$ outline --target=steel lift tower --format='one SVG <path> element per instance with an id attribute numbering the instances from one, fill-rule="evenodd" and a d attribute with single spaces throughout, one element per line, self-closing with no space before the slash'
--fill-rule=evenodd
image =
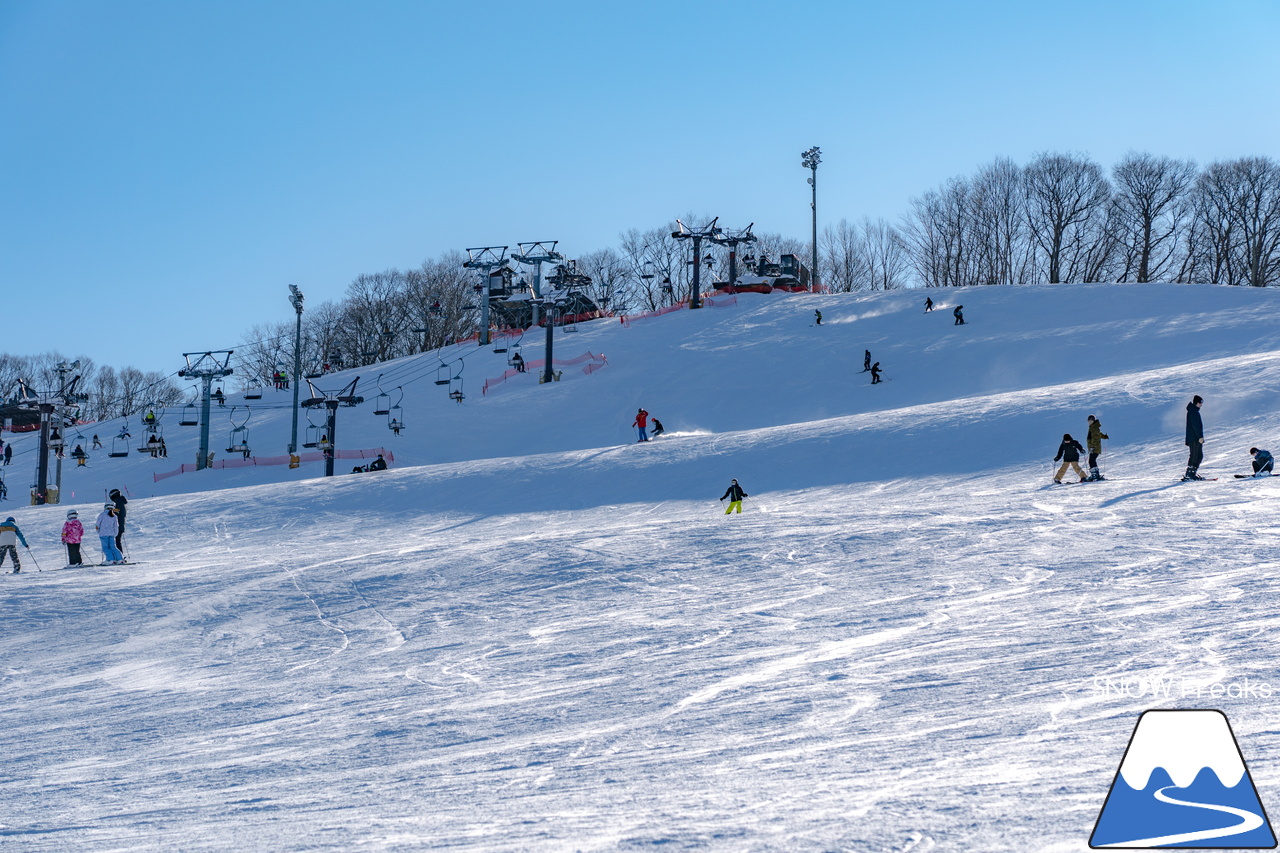
<path id="1" fill-rule="evenodd" d="M 463 263 L 464 268 L 480 270 L 483 278 L 483 285 L 481 295 L 480 345 L 486 346 L 491 343 L 489 324 L 490 306 L 490 275 L 493 270 L 506 265 L 507 246 L 495 247 L 467 248 L 469 260 Z"/>
<path id="2" fill-rule="evenodd" d="M 708 224 L 700 228 L 690 228 L 677 219 L 678 230 L 672 233 L 672 239 L 692 239 L 694 257 L 692 286 L 689 309 L 697 309 L 702 307 L 700 288 L 701 246 L 703 238 L 713 240 L 721 235 L 721 229 L 717 228 L 718 216 Z"/>
<path id="3" fill-rule="evenodd" d="M 202 353 L 182 353 L 187 362 L 187 367 L 177 372 L 179 377 L 198 379 L 202 380 L 202 397 L 200 443 L 196 465 L 198 471 L 208 467 L 210 418 L 211 406 L 211 385 L 214 379 L 220 379 L 232 374 L 234 370 L 229 367 L 229 360 L 234 351 L 209 351 Z M 196 361 L 192 362 L 192 356 L 197 356 Z"/>
<path id="4" fill-rule="evenodd" d="M 539 311 L 541 307 L 541 269 L 543 263 L 556 263 L 564 261 L 564 255 L 555 250 L 558 241 L 518 242 L 519 254 L 512 254 L 512 259 L 521 264 L 533 267 L 533 282 L 532 286 L 533 298 L 532 304 L 533 310 L 532 325 L 536 326 L 539 321 Z"/>

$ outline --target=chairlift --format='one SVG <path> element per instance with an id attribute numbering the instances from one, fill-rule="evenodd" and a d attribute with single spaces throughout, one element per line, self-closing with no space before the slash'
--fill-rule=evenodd
<path id="1" fill-rule="evenodd" d="M 451 377 L 449 384 L 449 397 L 460 404 L 464 398 L 462 373 L 465 365 L 462 359 L 457 360 L 458 367 L 457 374 Z"/>
<path id="2" fill-rule="evenodd" d="M 565 333 L 577 332 L 577 313 L 574 314 L 562 315 L 561 323 L 562 329 Z"/>
<path id="3" fill-rule="evenodd" d="M 451 380 L 452 373 L 448 366 L 445 362 L 441 361 L 436 371 L 436 376 L 434 380 L 434 384 L 439 385 L 449 385 Z"/>
<path id="4" fill-rule="evenodd" d="M 373 413 L 380 416 L 388 414 L 390 407 L 390 395 L 384 392 L 380 385 L 382 374 L 379 374 L 376 383 L 379 392 L 375 400 L 374 409 Z"/>
<path id="5" fill-rule="evenodd" d="M 402 388 L 398 387 L 397 391 L 399 395 L 394 404 L 389 407 L 388 414 L 388 428 L 398 435 L 400 430 L 404 428 L 403 419 L 403 411 L 400 405 L 404 395 Z"/>
<path id="6" fill-rule="evenodd" d="M 263 395 L 263 388 L 262 383 L 259 379 L 255 378 L 244 392 L 244 398 L 247 400 L 254 400 L 261 399 Z"/>
<path id="7" fill-rule="evenodd" d="M 121 458 L 129 456 L 129 439 L 126 433 L 124 436 L 118 435 L 111 440 L 111 448 L 107 455 L 111 458 Z"/>
<path id="8" fill-rule="evenodd" d="M 312 408 L 307 409 L 307 416 L 309 423 L 306 429 L 303 445 L 304 448 L 315 448 L 319 446 L 321 431 L 321 425 L 311 421 Z"/>
<path id="9" fill-rule="evenodd" d="M 198 410 L 194 402 L 184 406 L 183 410 L 180 416 L 179 426 L 198 426 L 200 422 L 198 415 Z"/>
<path id="10" fill-rule="evenodd" d="M 235 420 L 235 414 L 238 407 L 233 407 L 229 417 L 232 425 L 227 452 L 232 453 L 239 452 L 248 456 L 250 449 L 248 441 L 247 423 L 251 416 L 251 410 L 247 406 L 244 420 L 237 424 Z"/>

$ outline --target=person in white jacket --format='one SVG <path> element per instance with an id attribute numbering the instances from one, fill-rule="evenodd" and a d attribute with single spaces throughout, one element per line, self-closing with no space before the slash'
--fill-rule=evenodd
<path id="1" fill-rule="evenodd" d="M 99 536 L 106 565 L 119 565 L 124 563 L 123 556 L 116 544 L 116 537 L 119 532 L 119 522 L 115 514 L 117 509 L 114 504 L 105 504 L 104 509 L 97 518 L 95 522 L 95 528 Z"/>

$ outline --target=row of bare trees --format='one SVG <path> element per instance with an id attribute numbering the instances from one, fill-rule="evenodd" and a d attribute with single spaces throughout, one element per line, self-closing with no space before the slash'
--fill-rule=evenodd
<path id="1" fill-rule="evenodd" d="M 968 178 L 954 178 L 914 199 L 899 236 L 914 276 L 927 287 L 1034 282 L 1101 282 L 1193 281 L 1267 287 L 1280 281 L 1280 164 L 1262 156 L 1215 163 L 1202 170 L 1189 161 L 1131 152 L 1107 174 L 1101 166 L 1080 154 L 1044 153 L 1023 167 L 1000 158 Z"/>
<path id="2" fill-rule="evenodd" d="M 172 377 L 155 371 L 144 372 L 132 367 L 117 369 L 109 365 L 98 365 L 88 356 L 79 356 L 80 369 L 67 377 L 80 376 L 74 392 L 87 395 L 88 400 L 79 406 L 79 419 L 91 421 L 131 416 L 150 406 L 160 407 L 173 405 L 184 399 L 184 390 Z M 57 365 L 75 361 L 56 351 L 38 355 L 24 356 L 0 353 L 0 393 L 4 394 L 4 403 L 18 402 L 20 397 L 17 391 L 20 382 L 37 395 L 52 395 L 60 390 Z"/>

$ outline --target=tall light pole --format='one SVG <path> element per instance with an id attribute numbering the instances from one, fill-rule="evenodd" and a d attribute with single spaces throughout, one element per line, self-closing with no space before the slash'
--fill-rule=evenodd
<path id="1" fill-rule="evenodd" d="M 802 153 L 802 165 L 811 170 L 811 175 L 808 181 L 812 189 L 812 199 L 811 204 L 812 216 L 811 289 L 818 285 L 818 253 L 816 203 L 816 175 L 817 167 L 821 160 L 820 147 L 815 146 Z"/>
<path id="2" fill-rule="evenodd" d="M 290 302 L 296 312 L 295 351 L 293 378 L 293 408 L 291 440 L 288 449 L 289 455 L 294 455 L 297 450 L 299 403 L 299 394 L 301 381 L 300 350 L 301 323 L 304 301 L 304 294 L 294 285 L 290 283 Z"/>

